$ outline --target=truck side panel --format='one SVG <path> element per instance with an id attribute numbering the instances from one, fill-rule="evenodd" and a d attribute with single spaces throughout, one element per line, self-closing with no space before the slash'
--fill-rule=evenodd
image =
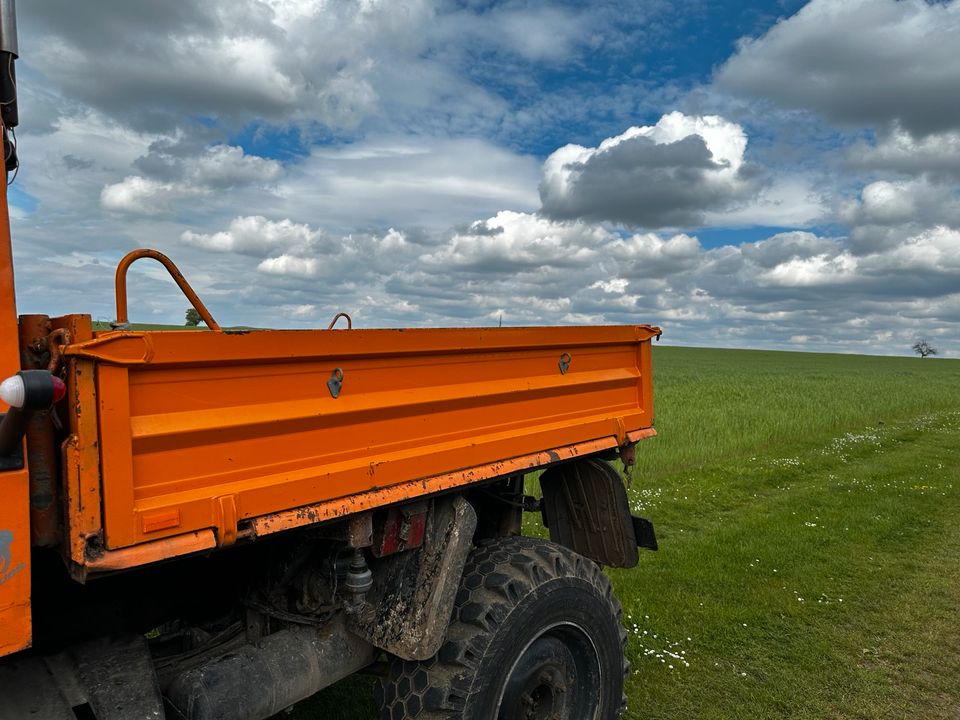
<path id="1" fill-rule="evenodd" d="M 30 576 L 29 478 L 26 469 L 0 469 L 0 656 L 28 647 L 31 641 Z M 6 191 L 5 186 L 0 194 L 0 379 L 14 375 L 20 368 L 18 332 Z M 0 412 L 5 412 L 7 407 L 0 405 Z"/>
<path id="2" fill-rule="evenodd" d="M 207 528 L 215 528 L 220 542 L 232 542 L 242 521 L 342 498 L 349 499 L 418 479 L 426 479 L 560 448 L 602 440 L 599 447 L 616 447 L 652 424 L 648 350 L 653 331 L 644 327 L 598 327 L 590 328 L 550 328 L 311 331 L 263 331 L 244 334 L 167 332 L 107 334 L 67 349 L 67 355 L 96 360 L 99 433 L 106 546 L 115 549 Z M 327 384 L 343 373 L 338 394 Z M 410 494 L 409 486 L 397 496 L 383 501 L 395 502 Z M 560 370 L 566 352 L 570 365 Z"/>

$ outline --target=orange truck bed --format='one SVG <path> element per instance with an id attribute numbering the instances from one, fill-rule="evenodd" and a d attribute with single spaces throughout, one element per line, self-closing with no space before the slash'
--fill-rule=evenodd
<path id="1" fill-rule="evenodd" d="M 73 343 L 65 347 L 71 423 L 64 458 L 69 556 L 82 571 L 120 569 L 341 516 L 627 444 L 653 434 L 650 341 L 660 330 L 649 326 L 214 332 L 108 332 L 91 335 L 86 316 L 70 316 L 60 322 L 72 327 Z"/>

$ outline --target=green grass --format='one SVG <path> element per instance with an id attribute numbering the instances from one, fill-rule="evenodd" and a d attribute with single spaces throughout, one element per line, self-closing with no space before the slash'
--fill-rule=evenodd
<path id="1" fill-rule="evenodd" d="M 130 323 L 128 329 L 135 331 L 164 331 L 185 330 L 190 331 L 207 329 L 205 325 L 197 326 L 176 325 L 164 324 L 136 323 Z M 112 329 L 110 322 L 99 320 L 92 323 L 94 331 L 107 331 Z"/>
<path id="2" fill-rule="evenodd" d="M 938 360 L 658 347 L 654 356 L 658 438 L 641 442 L 630 496 L 636 510 L 656 523 L 660 552 L 643 554 L 638 569 L 611 572 L 630 632 L 627 717 L 669 720 L 749 718 L 956 718 L 960 709 L 960 617 L 960 363 Z M 351 678 L 302 705 L 288 718 L 375 719 L 368 678 Z M 530 516 L 527 531 L 543 532 Z"/>
<path id="3" fill-rule="evenodd" d="M 132 331 L 210 331 L 204 324 L 197 326 L 162 324 L 140 323 L 130 323 L 126 329 Z M 98 320 L 92 322 L 93 330 L 97 332 L 113 330 L 109 321 Z M 225 331 L 245 331 L 262 329 L 249 326 L 228 326 L 221 328 Z"/>

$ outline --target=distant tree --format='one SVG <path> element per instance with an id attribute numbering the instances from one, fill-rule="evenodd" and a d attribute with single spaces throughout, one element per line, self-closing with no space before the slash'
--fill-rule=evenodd
<path id="1" fill-rule="evenodd" d="M 195 308 L 191 307 L 192 308 L 187 309 L 185 314 L 186 326 L 197 327 L 201 321 L 201 317 L 199 313 Z"/>
<path id="2" fill-rule="evenodd" d="M 938 353 L 937 349 L 933 346 L 925 339 L 920 339 L 912 347 L 913 351 L 922 358 L 924 358 L 930 355 L 935 355 Z"/>

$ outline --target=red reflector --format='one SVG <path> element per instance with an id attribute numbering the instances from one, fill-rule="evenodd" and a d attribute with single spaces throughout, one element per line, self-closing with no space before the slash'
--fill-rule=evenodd
<path id="1" fill-rule="evenodd" d="M 66 385 L 58 376 L 52 376 L 53 396 L 54 403 L 58 402 L 63 399 L 66 393 Z"/>

